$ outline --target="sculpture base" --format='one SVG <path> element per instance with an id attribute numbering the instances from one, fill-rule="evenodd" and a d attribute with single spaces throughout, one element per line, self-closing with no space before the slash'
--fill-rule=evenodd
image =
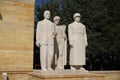
<path id="1" fill-rule="evenodd" d="M 29 80 L 105 80 L 106 76 L 103 74 L 97 74 L 89 72 L 82 72 L 78 70 L 78 71 L 64 70 L 50 71 L 42 71 L 38 70 L 40 71 L 34 71 L 30 73 L 29 74 Z"/>

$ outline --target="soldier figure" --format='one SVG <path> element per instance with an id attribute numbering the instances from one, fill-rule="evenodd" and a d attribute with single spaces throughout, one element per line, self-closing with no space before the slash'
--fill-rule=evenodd
<path id="1" fill-rule="evenodd" d="M 86 49 L 85 49 L 88 44 L 87 41 L 86 29 L 85 25 L 84 25 L 81 23 L 80 22 L 81 15 L 79 13 L 75 13 L 73 17 L 74 18 L 74 22 L 70 24 L 69 25 L 68 27 L 69 41 L 71 47 L 70 52 L 70 62 L 71 68 L 72 70 L 76 70 L 78 68 L 82 71 L 87 71 L 83 68 L 83 64 L 84 66 L 86 64 L 85 59 L 86 61 L 85 57 Z"/>

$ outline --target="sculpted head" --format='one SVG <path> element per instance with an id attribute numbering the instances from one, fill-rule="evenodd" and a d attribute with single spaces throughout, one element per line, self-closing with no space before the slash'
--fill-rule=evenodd
<path id="1" fill-rule="evenodd" d="M 44 11 L 44 18 L 46 19 L 50 19 L 50 16 L 51 14 L 49 10 L 45 10 L 47 11 Z"/>
<path id="2" fill-rule="evenodd" d="M 80 17 L 81 17 L 80 13 L 75 13 L 73 17 L 76 22 L 79 22 L 80 21 Z"/>
<path id="3" fill-rule="evenodd" d="M 59 16 L 55 16 L 53 19 L 54 23 L 57 25 L 59 25 L 60 19 L 60 17 Z"/>

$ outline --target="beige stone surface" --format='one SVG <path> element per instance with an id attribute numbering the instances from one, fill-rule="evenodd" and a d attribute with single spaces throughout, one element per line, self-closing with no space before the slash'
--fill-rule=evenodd
<path id="1" fill-rule="evenodd" d="M 13 71 L 16 70 L 32 70 L 33 64 L 33 43 L 34 25 L 34 0 L 0 0 L 0 12 L 2 16 L 2 18 L 4 19 L 0 20 L 0 71 L 4 71 L 9 70 Z"/>
<path id="2" fill-rule="evenodd" d="M 27 3 L 34 4 L 34 1 L 36 0 L 9 0 L 10 1 L 12 1 L 17 2 L 15 1 L 19 2 L 22 2 Z M 4 0 L 4 1 L 8 1 L 8 0 Z"/>
<path id="3" fill-rule="evenodd" d="M 28 78 L 28 74 L 26 74 L 32 71 L 7 71 L 7 73 L 9 80 L 30 80 Z M 1 76 L 2 72 L 0 72 L 0 80 L 2 79 L 2 74 Z"/>
<path id="4" fill-rule="evenodd" d="M 45 72 L 41 71 L 35 71 L 31 73 L 29 73 L 29 77 L 30 75 L 29 80 L 105 80 L 106 79 L 105 75 L 101 74 L 97 74 L 89 72 L 87 73 L 79 71 L 76 71 L 67 70 L 63 71 L 49 71 Z"/>
<path id="5" fill-rule="evenodd" d="M 118 75 L 120 75 L 120 71 L 89 71 L 89 73 L 84 73 L 80 71 L 73 71 L 67 70 L 61 71 L 63 70 L 59 71 L 60 70 L 54 71 L 48 71 L 46 72 L 38 70 L 34 70 L 33 72 L 31 71 L 6 71 L 8 75 L 9 79 L 10 80 L 120 80 L 120 76 Z M 0 71 L 0 80 L 2 79 L 2 71 Z"/>
<path id="6" fill-rule="evenodd" d="M 93 73 L 100 74 L 104 74 L 106 76 L 106 80 L 120 80 L 120 71 L 92 71 Z"/>
<path id="7" fill-rule="evenodd" d="M 79 71 L 72 71 L 68 70 L 60 71 L 49 71 L 45 72 L 38 70 L 34 70 L 34 72 L 30 73 L 29 74 L 29 78 L 27 79 L 32 80 L 120 80 L 120 71 L 89 71 L 89 73 L 84 73 L 78 70 Z"/>

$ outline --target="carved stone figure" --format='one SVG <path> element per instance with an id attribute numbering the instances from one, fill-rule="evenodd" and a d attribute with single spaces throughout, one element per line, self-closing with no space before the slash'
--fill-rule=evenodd
<path id="1" fill-rule="evenodd" d="M 59 16 L 55 16 L 53 20 L 54 21 L 55 29 L 56 33 L 57 31 L 56 39 L 56 43 L 54 44 L 56 44 L 55 48 L 58 48 L 56 52 L 56 55 L 57 59 L 56 57 L 57 68 L 55 69 L 61 69 L 59 70 L 64 69 L 64 65 L 66 65 L 66 59 L 67 55 L 66 57 L 67 53 L 67 38 L 65 32 L 66 26 L 64 25 L 59 25 L 60 19 L 60 17 Z"/>
<path id="2" fill-rule="evenodd" d="M 53 58 L 53 55 L 54 51 L 53 53 L 54 49 L 54 33 L 55 35 L 54 30 L 54 24 L 49 20 L 50 18 L 50 11 L 46 10 L 44 13 L 44 20 L 38 22 L 37 26 L 36 37 L 36 44 L 39 48 L 40 46 L 40 54 L 41 68 L 44 72 L 45 71 L 48 69 L 48 70 L 52 70 L 51 66 Z"/>
<path id="3" fill-rule="evenodd" d="M 84 25 L 81 23 L 80 22 L 81 15 L 79 13 L 75 13 L 73 17 L 74 18 L 74 22 L 70 24 L 69 24 L 68 28 L 69 42 L 71 47 L 70 52 L 70 61 L 71 69 L 74 70 L 78 68 L 79 69 L 83 71 L 87 71 L 83 68 L 83 64 L 84 65 L 87 63 L 85 62 L 86 60 L 85 55 L 86 51 L 86 47 L 88 44 L 87 40 L 86 29 L 85 25 Z"/>

